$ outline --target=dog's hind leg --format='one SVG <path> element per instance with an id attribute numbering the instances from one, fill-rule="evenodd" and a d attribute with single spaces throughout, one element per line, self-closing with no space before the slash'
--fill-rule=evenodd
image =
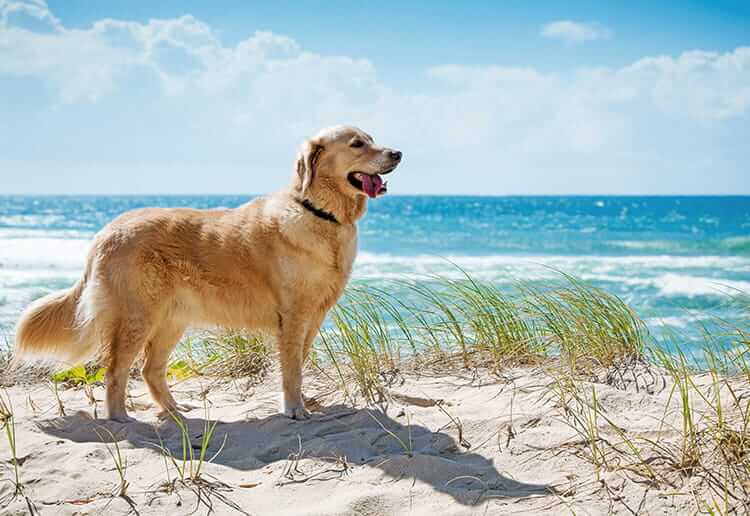
<path id="1" fill-rule="evenodd" d="M 188 410 L 189 406 L 177 404 L 170 391 L 166 379 L 166 371 L 170 355 L 184 332 L 184 327 L 165 322 L 150 338 L 145 350 L 145 360 L 142 375 L 155 402 L 168 412 L 173 412 L 179 410 Z"/>
<path id="2" fill-rule="evenodd" d="M 128 378 L 130 369 L 135 359 L 141 351 L 148 336 L 150 329 L 149 325 L 144 319 L 131 316 L 120 321 L 112 333 L 108 353 L 108 367 L 106 375 L 106 400 L 109 419 L 121 422 L 128 422 L 133 420 L 128 416 L 125 404 Z"/>

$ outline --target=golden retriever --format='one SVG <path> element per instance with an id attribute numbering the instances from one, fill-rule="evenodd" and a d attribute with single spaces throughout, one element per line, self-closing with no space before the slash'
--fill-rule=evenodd
<path id="1" fill-rule="evenodd" d="M 326 129 L 304 143 L 296 159 L 296 170 L 291 185 L 283 191 L 256 199 L 235 209 L 203 210 L 180 208 L 149 208 L 126 212 L 95 235 L 82 278 L 68 290 L 53 293 L 28 306 L 16 325 L 16 357 L 51 357 L 71 363 L 99 355 L 107 361 L 106 398 L 109 419 L 128 421 L 125 402 L 128 373 L 136 357 L 144 353 L 143 376 L 154 400 L 166 411 L 187 409 L 174 400 L 164 375 L 170 354 L 188 326 L 211 325 L 259 330 L 277 336 L 283 383 L 283 413 L 294 419 L 308 419 L 301 389 L 303 364 L 328 310 L 338 301 L 348 281 L 357 250 L 357 221 L 365 214 L 368 200 L 387 192 L 381 176 L 392 172 L 401 160 L 401 152 L 376 145 L 370 135 L 354 127 L 340 126 Z"/>

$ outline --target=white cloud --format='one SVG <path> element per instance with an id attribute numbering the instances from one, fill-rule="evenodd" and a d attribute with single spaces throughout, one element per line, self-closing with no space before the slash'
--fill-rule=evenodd
<path id="1" fill-rule="evenodd" d="M 750 47 L 739 47 L 735 51 L 725 53 L 698 51 L 685 52 L 676 58 L 665 56 L 643 58 L 617 72 L 613 82 L 627 85 L 635 91 L 639 91 L 650 98 L 656 108 L 664 112 L 679 115 L 683 114 L 699 120 L 717 120 L 733 118 L 745 114 L 750 106 Z"/>
<path id="2" fill-rule="evenodd" d="M 609 29 L 596 22 L 585 23 L 566 20 L 559 20 L 543 25 L 541 29 L 541 34 L 545 37 L 559 39 L 569 43 L 580 43 L 602 39 L 608 39 L 612 33 Z"/>
<path id="3" fill-rule="evenodd" d="M 17 26 L 27 24 L 31 21 L 31 26 L 37 28 L 45 27 L 51 30 L 57 31 L 62 30 L 62 26 L 60 22 L 49 10 L 44 0 L 0 0 L 0 27 L 7 26 L 12 24 Z"/>
<path id="4" fill-rule="evenodd" d="M 102 167 L 132 170 L 127 185 L 118 187 L 136 189 L 139 181 L 157 190 L 184 186 L 195 191 L 208 186 L 197 172 L 191 187 L 179 172 L 212 166 L 211 188 L 222 192 L 252 170 L 274 170 L 274 175 L 256 172 L 251 183 L 237 187 L 243 191 L 269 190 L 279 184 L 278 174 L 292 166 L 279 157 L 290 156 L 302 137 L 335 123 L 355 123 L 405 150 L 412 172 L 399 179 L 404 191 L 504 193 L 586 191 L 636 191 L 646 187 L 678 190 L 719 172 L 718 162 L 735 166 L 750 157 L 747 147 L 732 143 L 747 133 L 750 104 L 750 48 L 742 47 L 726 53 L 693 51 L 674 56 L 645 57 L 624 67 L 573 70 L 568 73 L 550 73 L 531 67 L 444 65 L 428 69 L 413 91 L 395 90 L 381 80 L 370 60 L 310 53 L 288 36 L 260 31 L 233 46 L 225 46 L 212 27 L 191 16 L 145 22 L 101 20 L 88 29 L 64 28 L 42 3 L 0 2 L 0 112 L 15 94 L 34 102 L 21 111 L 13 104 L 8 124 L 0 124 L 0 155 L 31 170 L 38 149 L 43 149 L 46 161 L 39 169 L 56 162 L 92 192 L 116 187 L 97 172 Z M 653 186 L 655 166 L 671 177 Z M 715 175 L 709 186 L 722 185 Z M 33 145 L 26 135 L 37 133 Z"/>

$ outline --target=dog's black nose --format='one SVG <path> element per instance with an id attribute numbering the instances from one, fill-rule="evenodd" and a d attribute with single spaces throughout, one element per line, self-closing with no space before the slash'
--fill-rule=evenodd
<path id="1" fill-rule="evenodd" d="M 390 151 L 390 157 L 395 161 L 400 161 L 402 157 L 402 152 L 400 151 Z"/>

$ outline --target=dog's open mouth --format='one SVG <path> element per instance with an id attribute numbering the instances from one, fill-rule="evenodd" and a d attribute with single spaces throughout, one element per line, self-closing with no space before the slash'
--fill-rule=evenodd
<path id="1" fill-rule="evenodd" d="M 389 169 L 389 170 L 376 174 L 369 174 L 355 171 L 348 174 L 347 178 L 351 185 L 365 193 L 370 198 L 375 198 L 387 193 L 387 181 L 383 181 L 381 175 L 389 173 L 394 169 Z"/>

